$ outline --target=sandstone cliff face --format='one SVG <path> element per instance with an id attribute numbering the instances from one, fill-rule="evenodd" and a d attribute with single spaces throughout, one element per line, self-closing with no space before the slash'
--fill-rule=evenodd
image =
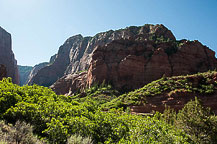
<path id="1" fill-rule="evenodd" d="M 38 72 L 32 79 L 31 84 L 35 83 L 41 85 L 46 86 L 50 86 L 60 78 L 67 75 L 68 74 L 73 74 L 80 71 L 87 70 L 89 67 L 91 60 L 93 50 L 98 46 L 102 46 L 111 42 L 115 40 L 122 39 L 130 39 L 134 37 L 139 35 L 143 35 L 143 39 L 144 38 L 148 39 L 149 37 L 154 35 L 158 37 L 162 36 L 166 39 L 176 40 L 175 39 L 175 38 L 171 32 L 171 31 L 162 25 L 144 25 L 146 26 L 136 27 L 129 27 L 125 29 L 121 29 L 116 31 L 111 30 L 106 32 L 100 33 L 96 35 L 93 37 L 82 37 L 81 35 L 77 35 L 70 38 L 60 47 L 58 52 L 52 64 L 43 68 L 40 70 Z"/>
<path id="2" fill-rule="evenodd" d="M 215 69 L 217 65 L 217 62 L 215 57 L 215 53 L 211 50 L 197 41 L 190 41 L 184 40 L 180 41 L 170 40 L 163 39 L 158 41 L 149 39 L 142 35 L 134 38 L 128 39 L 115 40 L 108 44 L 102 46 L 98 46 L 91 55 L 92 59 L 88 71 L 79 75 L 72 75 L 64 77 L 57 81 L 51 88 L 59 94 L 71 94 L 79 89 L 83 89 L 90 86 L 95 83 L 101 83 L 104 81 L 113 85 L 115 89 L 123 91 L 136 89 L 141 87 L 150 82 L 158 79 L 162 77 L 163 75 L 168 76 L 175 76 L 180 75 L 193 74 L 199 72 L 203 72 Z M 64 89 L 65 90 L 60 86 L 64 85 Z"/>
<path id="3" fill-rule="evenodd" d="M 17 62 L 14 57 L 13 50 L 12 52 L 11 39 L 11 35 L 2 28 L 0 26 L 0 64 L 5 66 L 6 70 L 6 77 L 11 77 L 13 82 L 17 84 L 19 84 L 19 76 L 18 71 Z"/>

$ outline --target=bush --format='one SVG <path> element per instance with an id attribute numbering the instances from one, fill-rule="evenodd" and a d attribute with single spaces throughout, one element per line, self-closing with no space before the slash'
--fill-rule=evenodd
<path id="1" fill-rule="evenodd" d="M 75 134 L 76 135 L 73 135 L 69 138 L 67 140 L 67 144 L 93 144 L 92 139 L 89 137 L 83 137 L 79 135 Z"/>
<path id="2" fill-rule="evenodd" d="M 0 135 L 1 143 L 12 143 L 29 144 L 38 144 L 43 143 L 37 137 L 33 135 L 33 132 L 32 127 L 24 122 L 17 121 L 15 125 L 14 126 L 10 125 L 6 125 L 3 121 L 0 121 Z"/>
<path id="3" fill-rule="evenodd" d="M 213 112 L 212 114 L 209 108 L 207 108 L 203 107 L 201 101 L 199 100 L 195 97 L 195 100 L 193 101 L 188 102 L 185 106 L 177 115 L 177 119 L 175 123 L 175 125 L 179 128 L 184 130 L 187 134 L 191 135 L 192 140 L 196 142 L 197 143 L 213 143 L 217 141 L 217 131 L 216 126 L 217 128 L 217 124 L 216 120 L 213 120 Z"/>
<path id="4" fill-rule="evenodd" d="M 185 133 L 190 136 L 190 139 L 195 143 L 200 143 L 215 144 L 217 141 L 217 117 L 211 112 L 210 108 L 204 107 L 203 108 L 202 102 L 195 97 L 195 99 L 193 102 L 192 100 L 187 103 L 182 110 L 180 110 L 177 114 L 173 109 L 167 108 L 166 108 L 162 116 L 161 117 L 162 120 L 169 124 L 174 126 L 178 129 L 180 129 Z"/>

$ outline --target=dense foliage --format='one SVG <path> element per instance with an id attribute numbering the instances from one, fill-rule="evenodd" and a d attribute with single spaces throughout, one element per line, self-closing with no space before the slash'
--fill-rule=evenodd
<path id="1" fill-rule="evenodd" d="M 173 78 L 163 78 L 150 84 L 139 90 L 119 96 L 121 94 L 108 85 L 95 86 L 80 93 L 70 96 L 56 95 L 51 89 L 37 85 L 29 86 L 26 85 L 21 87 L 12 83 L 10 78 L 0 81 L 0 119 L 12 124 L 16 127 L 16 121 L 24 122 L 23 127 L 29 126 L 29 130 L 27 134 L 31 136 L 31 138 L 36 138 L 34 135 L 41 139 L 41 141 L 48 143 L 98 143 L 201 143 L 215 143 L 217 135 L 217 123 L 215 115 L 211 113 L 209 109 L 203 108 L 201 103 L 196 100 L 190 102 L 177 114 L 171 110 L 168 109 L 164 114 L 157 113 L 152 116 L 131 115 L 130 112 L 123 110 L 123 106 L 127 106 L 122 100 L 124 96 L 132 101 L 138 100 L 138 93 L 142 96 L 153 96 L 157 93 L 176 89 L 177 88 L 185 88 L 188 90 L 208 93 L 213 91 L 215 84 L 215 82 L 211 88 L 207 81 L 208 77 L 199 82 L 200 87 L 196 88 L 185 83 L 192 80 L 191 79 L 182 77 L 176 80 Z M 105 109 L 105 107 L 112 104 L 116 104 L 117 109 Z M 135 99 L 131 99 L 134 95 Z M 34 136 L 32 133 L 33 129 Z"/>
<path id="2" fill-rule="evenodd" d="M 46 138 L 49 143 L 66 143 L 68 138 L 72 135 L 77 134 L 83 137 L 90 137 L 94 143 L 116 143 L 120 142 L 122 143 L 135 141 L 139 142 L 144 139 L 148 142 L 159 142 L 163 140 L 168 140 L 173 143 L 180 142 L 189 142 L 189 137 L 179 130 L 154 117 L 145 117 L 134 115 L 115 109 L 104 112 L 100 109 L 100 103 L 93 99 L 87 98 L 83 102 L 79 102 L 70 97 L 60 96 L 56 95 L 54 92 L 47 88 L 35 85 L 31 86 L 25 86 L 21 87 L 17 85 L 12 84 L 10 79 L 5 79 L 0 82 L 0 92 L 1 118 L 11 123 L 14 123 L 19 120 L 29 123 L 33 126 L 34 133 L 42 138 Z"/>

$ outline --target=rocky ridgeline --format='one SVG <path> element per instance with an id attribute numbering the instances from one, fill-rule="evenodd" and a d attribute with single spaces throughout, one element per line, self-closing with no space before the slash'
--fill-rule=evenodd
<path id="1" fill-rule="evenodd" d="M 2 28 L 0 26 L 0 79 L 2 79 L 2 77 L 11 77 L 13 82 L 17 84 L 19 84 L 19 76 L 18 72 L 17 61 L 15 59 L 14 54 L 12 50 L 11 41 L 11 35 Z"/>

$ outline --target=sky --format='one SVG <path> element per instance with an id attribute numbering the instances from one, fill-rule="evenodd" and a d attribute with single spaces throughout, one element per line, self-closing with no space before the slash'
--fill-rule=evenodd
<path id="1" fill-rule="evenodd" d="M 58 48 L 62 45 L 67 38 L 77 34 L 81 34 L 84 36 L 93 36 L 97 33 L 112 29 L 114 30 L 127 27 L 128 26 L 141 26 L 145 24 L 163 24 L 174 33 L 177 39 L 198 40 L 211 49 L 217 52 L 217 0 L 136 0 L 0 0 L 0 26 L 10 33 L 12 36 L 12 48 L 19 65 L 24 65 L 33 66 L 39 63 L 49 61 L 50 57 L 58 52 Z"/>

